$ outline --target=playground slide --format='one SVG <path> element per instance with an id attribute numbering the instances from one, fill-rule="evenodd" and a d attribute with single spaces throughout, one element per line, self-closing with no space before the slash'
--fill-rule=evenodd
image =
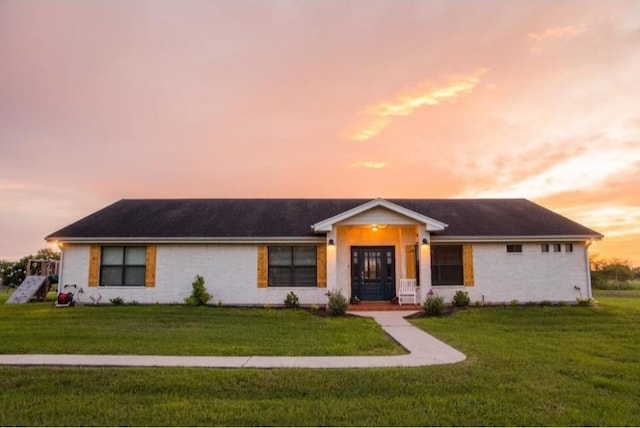
<path id="1" fill-rule="evenodd" d="M 6 302 L 8 304 L 13 304 L 26 303 L 30 301 L 33 297 L 41 288 L 45 286 L 47 280 L 47 276 L 38 276 L 32 275 L 26 277 L 22 283 L 15 291 Z"/>

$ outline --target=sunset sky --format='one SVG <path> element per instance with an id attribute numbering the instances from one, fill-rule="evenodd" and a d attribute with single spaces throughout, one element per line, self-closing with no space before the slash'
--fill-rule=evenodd
<path id="1" fill-rule="evenodd" d="M 16 259 L 45 247 L 44 236 L 121 198 L 261 197 L 404 198 L 528 198 L 606 235 L 592 247 L 592 253 L 625 259 L 640 266 L 640 1 L 436 1 L 432 0 L 204 1 L 4 1 L 0 2 L 0 259 Z"/>

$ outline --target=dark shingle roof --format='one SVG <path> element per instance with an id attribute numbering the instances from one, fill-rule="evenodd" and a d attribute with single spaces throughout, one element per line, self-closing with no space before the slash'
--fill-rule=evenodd
<path id="1" fill-rule="evenodd" d="M 51 234 L 47 239 L 84 238 L 196 238 L 313 237 L 312 225 L 370 201 L 369 199 L 140 199 L 136 200 L 121 200 Z M 587 236 L 600 237 L 598 233 L 525 199 L 387 199 L 391 202 L 423 215 L 448 224 L 444 231 L 438 232 L 438 236 Z"/>

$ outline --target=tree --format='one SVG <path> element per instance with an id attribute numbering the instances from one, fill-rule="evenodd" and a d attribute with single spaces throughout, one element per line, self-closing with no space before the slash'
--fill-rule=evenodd
<path id="1" fill-rule="evenodd" d="M 631 266 L 629 261 L 612 258 L 613 259 L 601 259 L 596 255 L 590 256 L 592 286 L 595 288 L 607 288 L 612 285 L 616 288 L 620 289 L 622 284 L 634 279 L 635 275 L 634 269 Z"/>
<path id="2" fill-rule="evenodd" d="M 32 254 L 21 258 L 18 262 L 10 262 L 4 261 L 0 262 L 0 271 L 1 285 L 5 285 L 11 287 L 16 287 L 20 285 L 26 276 L 27 264 L 30 259 L 55 260 L 60 260 L 60 254 L 52 249 L 44 248 L 37 251 L 35 255 Z M 40 274 L 42 266 L 38 265 L 33 268 L 32 274 Z"/>
<path id="3" fill-rule="evenodd" d="M 16 287 L 21 284 L 25 277 L 26 265 L 21 258 L 21 261 L 15 262 L 3 262 L 0 268 L 2 279 L 2 285 L 12 287 Z"/>

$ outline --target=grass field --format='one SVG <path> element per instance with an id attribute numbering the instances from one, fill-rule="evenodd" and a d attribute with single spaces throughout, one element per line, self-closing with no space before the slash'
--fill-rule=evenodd
<path id="1" fill-rule="evenodd" d="M 594 295 L 597 297 L 640 297 L 640 281 L 630 281 L 617 285 L 613 284 L 609 284 L 602 288 L 598 289 L 594 289 Z"/>
<path id="2" fill-rule="evenodd" d="M 0 330 L 2 334 L 0 354 L 39 353 L 168 355 L 263 356 L 283 355 L 290 356 L 313 355 L 395 355 L 407 352 L 388 338 L 380 326 L 371 319 L 358 317 L 331 318 L 315 316 L 305 310 L 296 310 L 245 308 L 192 307 L 182 305 L 126 306 L 78 306 L 71 308 L 53 308 L 51 302 L 16 305 L 5 305 L 3 296 L 0 300 Z"/>
<path id="3" fill-rule="evenodd" d="M 596 307 L 507 307 L 471 308 L 439 319 L 413 319 L 415 324 L 466 353 L 468 360 L 457 365 L 404 369 L 356 369 L 344 370 L 268 369 L 90 368 L 0 367 L 0 425 L 390 425 L 572 425 L 611 425 L 640 426 L 640 363 L 640 299 L 631 297 L 611 297 L 596 295 L 601 304 Z"/>

